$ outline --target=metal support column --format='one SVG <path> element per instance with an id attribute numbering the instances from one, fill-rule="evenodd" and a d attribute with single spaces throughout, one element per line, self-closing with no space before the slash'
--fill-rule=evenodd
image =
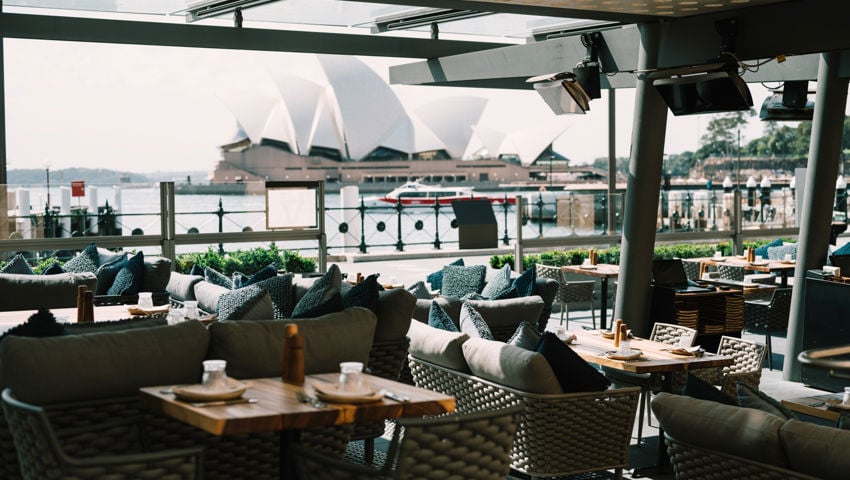
<path id="1" fill-rule="evenodd" d="M 160 182 L 160 198 L 161 244 L 162 256 L 168 258 L 172 259 L 172 270 L 176 267 L 175 216 L 175 186 L 174 182 Z"/>
<path id="2" fill-rule="evenodd" d="M 5 93 L 4 43 L 2 39 L 4 38 L 0 37 L 0 238 L 4 239 L 8 239 L 11 232 L 9 230 L 7 190 L 8 179 L 7 174 L 6 134 Z M 0 2 L 0 11 L 2 11 L 2 2 Z"/>
<path id="3" fill-rule="evenodd" d="M 783 375 L 784 380 L 800 381 L 801 369 L 797 357 L 802 350 L 802 336 L 805 307 L 805 271 L 824 265 L 828 250 L 835 181 L 838 171 L 848 86 L 848 78 L 839 78 L 840 52 L 829 52 L 821 55 L 819 63 L 816 98 L 802 210 L 800 216 L 799 239 L 787 339 L 787 352 L 784 360 Z"/>
<path id="4" fill-rule="evenodd" d="M 523 223 L 522 219 L 524 210 L 523 197 L 518 195 L 515 202 L 516 212 L 516 239 L 514 257 L 514 271 L 520 274 L 523 272 L 523 263 L 522 259 L 523 253 L 522 240 L 523 234 L 522 236 Z"/>
<path id="5" fill-rule="evenodd" d="M 608 90 L 608 188 L 607 193 L 608 197 L 607 224 L 607 235 L 613 235 L 616 233 L 616 219 L 615 196 L 617 172 L 616 165 L 616 91 L 612 88 Z"/>
<path id="6" fill-rule="evenodd" d="M 634 119 L 623 225 L 620 271 L 613 319 L 622 318 L 632 329 L 636 335 L 645 336 L 649 334 L 649 312 L 651 270 L 656 230 L 656 208 L 646 208 L 651 205 L 657 206 L 660 193 L 664 143 L 668 111 L 665 102 L 652 85 L 650 79 L 638 78 L 636 86 Z M 641 37 L 638 60 L 639 70 L 647 70 L 656 67 L 660 26 L 643 24 L 640 27 Z"/>

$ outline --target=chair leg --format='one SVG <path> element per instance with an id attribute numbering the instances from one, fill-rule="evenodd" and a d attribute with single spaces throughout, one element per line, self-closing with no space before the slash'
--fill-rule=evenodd
<path id="1" fill-rule="evenodd" d="M 372 464 L 374 460 L 374 438 L 368 438 L 364 440 L 364 460 L 366 464 Z"/>
<path id="2" fill-rule="evenodd" d="M 594 308 L 593 302 L 591 300 L 590 305 L 590 306 L 592 317 L 592 321 L 594 331 L 597 328 L 596 325 L 595 309 Z"/>
<path id="3" fill-rule="evenodd" d="M 564 325 L 568 330 L 569 319 L 567 314 L 566 318 L 566 326 L 565 323 L 565 315 L 566 303 L 562 302 L 560 305 L 560 325 Z"/>
<path id="4" fill-rule="evenodd" d="M 563 304 L 562 302 L 562 315 L 564 315 L 565 320 L 565 324 L 568 328 L 569 322 L 569 310 L 568 303 L 564 302 Z"/>
<path id="5" fill-rule="evenodd" d="M 643 390 L 641 390 L 638 409 L 639 409 L 638 417 L 638 422 L 637 443 L 639 447 L 642 439 L 642 433 L 644 418 L 644 413 L 646 402 L 646 392 Z"/>
<path id="6" fill-rule="evenodd" d="M 767 353 L 768 364 L 769 370 L 773 371 L 772 356 L 772 350 L 770 330 L 769 328 L 766 328 L 766 332 L 765 337 Z"/>

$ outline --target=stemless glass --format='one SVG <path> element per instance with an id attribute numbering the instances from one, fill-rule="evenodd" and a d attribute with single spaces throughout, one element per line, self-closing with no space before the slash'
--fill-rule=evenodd
<path id="1" fill-rule="evenodd" d="M 197 301 L 190 301 L 186 300 L 188 301 L 184 301 L 184 314 L 186 319 L 198 319 L 199 317 L 198 306 Z"/>
<path id="2" fill-rule="evenodd" d="M 342 362 L 340 365 L 340 373 L 338 390 L 341 392 L 356 392 L 362 389 L 363 383 L 362 373 L 363 367 L 363 362 Z"/>
<path id="3" fill-rule="evenodd" d="M 202 379 L 202 383 L 205 388 L 211 390 L 218 390 L 226 388 L 227 384 L 225 369 L 226 369 L 226 360 L 208 360 L 203 361 L 204 373 Z"/>
<path id="4" fill-rule="evenodd" d="M 138 292 L 138 308 L 153 308 L 152 292 Z"/>

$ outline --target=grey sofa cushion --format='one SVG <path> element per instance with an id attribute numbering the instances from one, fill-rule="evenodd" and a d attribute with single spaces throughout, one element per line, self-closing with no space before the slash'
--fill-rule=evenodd
<path id="1" fill-rule="evenodd" d="M 460 332 L 450 332 L 432 327 L 420 322 L 416 321 L 411 323 L 408 333 L 410 340 L 409 352 L 411 356 L 425 360 L 438 365 L 465 373 L 469 373 L 469 368 L 463 354 L 462 344 L 470 339 L 467 334 Z"/>
<path id="2" fill-rule="evenodd" d="M 534 296 L 522 297 L 499 300 L 469 300 L 468 303 L 478 311 L 491 329 L 502 327 L 515 327 L 525 321 L 536 325 L 544 306 L 542 299 L 538 296 Z"/>
<path id="3" fill-rule="evenodd" d="M 196 383 L 200 381 L 203 361 L 209 344 L 209 334 L 201 322 L 184 322 L 176 325 L 136 329 L 125 331 L 43 338 L 7 337 L 0 344 L 0 388 L 10 387 L 20 400 L 40 405 L 88 400 L 109 397 L 136 396 L 140 387 L 148 386 Z"/>
<path id="4" fill-rule="evenodd" d="M 199 308 L 207 312 L 216 312 L 217 303 L 220 296 L 226 292 L 230 291 L 230 289 L 206 281 L 195 283 L 194 290 L 195 299 L 197 300 Z"/>
<path id="5" fill-rule="evenodd" d="M 211 337 L 208 358 L 227 360 L 227 375 L 239 379 L 281 376 L 282 356 L 285 324 L 292 323 L 298 325 L 299 331 L 305 338 L 304 356 L 306 374 L 338 372 L 340 361 L 359 361 L 367 364 L 377 321 L 373 312 L 363 308 L 356 307 L 312 319 L 284 320 L 267 320 L 228 322 L 215 322 L 209 326 Z"/>
<path id="6" fill-rule="evenodd" d="M 76 307 L 78 285 L 86 285 L 89 291 L 96 291 L 97 279 L 94 273 L 89 272 L 81 273 L 65 273 L 50 275 L 0 274 L 0 310 L 6 311 L 13 310 L 34 310 L 41 306 L 49 308 L 59 308 Z"/>
<path id="7" fill-rule="evenodd" d="M 196 284 L 204 280 L 203 276 L 195 275 L 190 275 L 177 272 L 172 272 L 169 279 L 166 289 L 170 297 L 180 302 L 188 300 L 196 300 L 194 288 Z"/>
<path id="8" fill-rule="evenodd" d="M 554 394 L 563 393 L 558 380 L 548 362 L 541 354 L 518 347 L 495 341 L 476 338 L 470 338 L 462 347 L 463 353 L 471 372 L 475 375 L 502 385 L 526 392 L 545 394 Z"/>
<path id="9" fill-rule="evenodd" d="M 780 429 L 779 434 L 780 440 L 789 461 L 791 469 L 819 478 L 830 480 L 845 479 L 850 471 L 850 456 L 846 454 L 850 449 L 850 431 L 794 420 L 788 420 Z"/>
<path id="10" fill-rule="evenodd" d="M 438 304 L 456 323 L 459 322 L 460 309 L 463 302 L 459 299 L 439 296 L 433 299 L 417 299 L 413 314 L 414 319 L 424 323 L 428 323 L 430 309 L 432 304 L 432 300 L 437 302 Z"/>
<path id="11" fill-rule="evenodd" d="M 652 409 L 667 434 L 678 440 L 716 451 L 782 467 L 788 467 L 788 462 L 780 441 L 780 430 L 785 420 L 768 413 L 758 410 L 727 405 L 711 401 L 664 393 L 660 393 L 652 399 Z"/>
<path id="12" fill-rule="evenodd" d="M 168 284 L 171 273 L 172 261 L 165 257 L 155 256 L 145 257 L 144 266 L 144 273 L 142 285 L 140 291 L 151 292 L 158 292 L 165 291 Z"/>
<path id="13" fill-rule="evenodd" d="M 412 315 L 416 300 L 412 294 L 404 289 L 397 288 L 379 292 L 377 311 L 376 311 L 378 323 L 375 332 L 374 342 L 380 342 L 393 341 L 405 338 L 410 326 Z"/>

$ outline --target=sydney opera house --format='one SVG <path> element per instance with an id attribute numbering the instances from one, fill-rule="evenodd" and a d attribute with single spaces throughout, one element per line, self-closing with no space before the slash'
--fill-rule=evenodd
<path id="1" fill-rule="evenodd" d="M 537 126 L 514 132 L 501 132 L 479 125 L 488 100 L 470 96 L 442 98 L 408 111 L 389 86 L 377 73 L 359 59 L 349 56 L 316 55 L 314 70 L 309 77 L 288 73 L 269 73 L 274 87 L 274 94 L 240 91 L 221 92 L 220 97 L 237 121 L 236 135 L 221 146 L 222 156 L 212 175 L 211 183 L 223 187 L 267 180 L 325 180 L 329 186 L 357 183 L 366 188 L 372 185 L 380 189 L 412 179 L 449 183 L 453 182 L 483 186 L 526 182 L 543 179 L 553 171 L 565 172 L 566 159 L 552 150 L 552 142 L 566 130 L 563 124 Z"/>

